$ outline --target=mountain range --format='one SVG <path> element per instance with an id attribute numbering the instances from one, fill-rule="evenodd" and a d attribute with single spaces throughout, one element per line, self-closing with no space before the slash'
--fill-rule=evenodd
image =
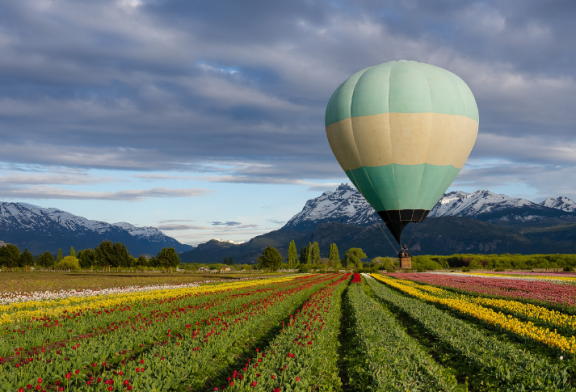
<path id="1" fill-rule="evenodd" d="M 164 247 L 173 247 L 180 253 L 183 261 L 200 263 L 221 262 L 224 257 L 233 257 L 236 262 L 253 263 L 266 246 L 275 246 L 286 257 L 289 241 L 295 240 L 299 248 L 317 240 L 321 248 L 321 255 L 326 257 L 330 243 L 336 243 L 341 251 L 354 247 L 361 247 L 369 257 L 394 255 L 398 247 L 372 208 L 356 189 L 347 184 L 342 184 L 333 191 L 328 191 L 306 202 L 302 210 L 293 217 L 280 229 L 254 238 L 244 243 L 236 244 L 229 241 L 212 240 L 194 247 L 179 242 L 153 227 L 137 227 L 127 223 L 110 223 L 89 220 L 55 208 L 43 208 L 24 203 L 0 202 L 0 240 L 18 245 L 22 250 L 26 247 L 34 254 L 73 246 L 77 249 L 94 247 L 104 240 L 125 243 L 132 255 L 154 254 Z M 414 254 L 493 253 L 576 253 L 576 202 L 566 197 L 549 198 L 540 203 L 483 190 L 470 193 L 458 191 L 447 193 L 439 200 L 423 223 L 407 225 L 402 240 L 408 243 Z"/>
<path id="2" fill-rule="evenodd" d="M 155 254 L 165 247 L 173 247 L 180 252 L 188 251 L 194 248 L 190 245 L 182 244 L 153 227 L 138 227 L 124 222 L 112 224 L 104 222 L 91 220 L 54 208 L 43 208 L 25 203 L 18 203 L 0 202 L 0 240 L 15 244 L 23 251 L 25 247 L 35 255 L 48 250 L 54 252 L 63 247 L 65 254 L 71 246 L 78 250 L 97 246 L 101 242 L 105 240 L 125 243 L 131 255 L 150 254 Z"/>
<path id="3" fill-rule="evenodd" d="M 414 254 L 495 253 L 576 253 L 576 203 L 567 197 L 549 198 L 540 203 L 483 190 L 470 193 L 458 191 L 447 193 L 439 200 L 423 223 L 408 225 L 403 238 L 410 246 Z M 342 184 L 334 191 L 328 191 L 317 197 L 306 202 L 303 209 L 278 230 L 256 237 L 245 243 L 237 245 L 212 240 L 182 254 L 182 259 L 189 262 L 219 262 L 225 257 L 233 256 L 237 262 L 254 262 L 265 246 L 274 246 L 286 257 L 288 243 L 294 238 L 298 248 L 316 240 L 319 244 L 322 256 L 326 256 L 331 242 L 336 243 L 341 251 L 354 247 L 361 247 L 369 257 L 395 255 L 398 246 L 371 207 L 356 189 L 347 184 Z"/>

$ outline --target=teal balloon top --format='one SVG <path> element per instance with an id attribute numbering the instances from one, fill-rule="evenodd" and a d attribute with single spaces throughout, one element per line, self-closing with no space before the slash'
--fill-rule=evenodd
<path id="1" fill-rule="evenodd" d="M 435 66 L 413 61 L 392 61 L 365 69 L 354 74 L 338 87 L 328 102 L 325 119 L 327 137 L 333 152 L 341 166 L 351 181 L 383 219 L 399 242 L 402 230 L 408 222 L 421 222 L 451 184 L 468 158 L 477 136 L 479 118 L 477 105 L 470 89 L 463 80 L 451 72 Z"/>

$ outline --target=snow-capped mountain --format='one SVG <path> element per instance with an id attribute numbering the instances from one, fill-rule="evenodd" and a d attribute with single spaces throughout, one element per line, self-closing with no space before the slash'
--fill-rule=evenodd
<path id="1" fill-rule="evenodd" d="M 283 229 L 290 229 L 302 232 L 310 231 L 316 228 L 320 223 L 337 222 L 363 226 L 371 224 L 375 222 L 375 215 L 373 209 L 356 189 L 347 184 L 341 184 L 334 192 L 327 191 L 317 198 L 308 200 L 301 212 L 297 214 L 287 222 Z"/>
<path id="2" fill-rule="evenodd" d="M 552 208 L 561 210 L 567 212 L 576 212 L 576 202 L 567 197 L 563 196 L 559 196 L 558 198 L 553 198 L 551 197 L 541 202 L 540 205 Z"/>
<path id="3" fill-rule="evenodd" d="M 539 219 L 542 215 L 547 216 L 553 216 L 558 215 L 555 211 L 551 211 L 549 207 L 543 206 L 522 198 L 515 198 L 502 194 L 495 194 L 489 191 L 484 190 L 480 190 L 473 193 L 469 193 L 458 191 L 447 193 L 436 204 L 428 216 L 432 218 L 448 216 L 464 217 L 495 221 L 509 221 L 513 220 L 528 221 Z"/>
<path id="4" fill-rule="evenodd" d="M 137 227 L 129 223 L 125 222 L 121 222 L 112 224 L 113 226 L 118 227 L 127 231 L 131 235 L 138 238 L 145 238 L 150 241 L 157 242 L 161 242 L 165 240 L 166 235 L 156 228 L 151 226 L 147 227 Z"/>
<path id="5" fill-rule="evenodd" d="M 156 253 L 164 247 L 173 247 L 178 251 L 192 250 L 191 246 L 182 244 L 153 227 L 137 227 L 127 223 L 110 224 L 105 222 L 91 220 L 54 208 L 43 208 L 25 203 L 18 203 L 0 202 L 0 239 L 5 242 L 15 244 L 22 248 L 26 247 L 33 252 L 53 251 L 59 248 L 68 249 L 73 246 L 77 249 L 97 246 L 102 240 L 109 240 L 115 242 L 123 242 L 133 254 L 148 253 Z"/>
<path id="6" fill-rule="evenodd" d="M 559 217 L 567 215 L 572 216 L 572 212 L 576 212 L 576 203 L 567 198 L 549 199 L 539 204 L 520 198 L 515 198 L 501 194 L 495 194 L 489 191 L 481 190 L 472 193 L 458 191 L 447 193 L 440 199 L 427 217 L 434 218 L 451 216 L 471 218 L 494 222 L 522 222 L 538 220 L 547 217 Z M 330 191 L 325 192 L 319 197 L 307 201 L 302 211 L 289 220 L 283 229 L 290 229 L 302 232 L 312 231 L 322 223 L 337 222 L 361 226 L 368 226 L 375 222 L 376 216 L 373 209 L 356 189 L 347 184 L 341 184 L 334 192 Z M 553 208 L 549 200 L 559 201 Z"/>

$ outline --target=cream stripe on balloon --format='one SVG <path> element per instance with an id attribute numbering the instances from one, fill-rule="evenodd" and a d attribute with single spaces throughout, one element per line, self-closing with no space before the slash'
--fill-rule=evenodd
<path id="1" fill-rule="evenodd" d="M 466 116 L 434 113 L 385 113 L 367 116 L 348 118 L 329 125 L 326 129 L 328 139 L 333 152 L 344 171 L 357 169 L 363 166 L 375 167 L 391 164 L 413 165 L 426 163 L 440 166 L 449 165 L 461 169 L 469 155 L 474 144 L 478 130 L 478 122 Z M 393 134 L 389 133 L 391 128 L 396 130 Z"/>

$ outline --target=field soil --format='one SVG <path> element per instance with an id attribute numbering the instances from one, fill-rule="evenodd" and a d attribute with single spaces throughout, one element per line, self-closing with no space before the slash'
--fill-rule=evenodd
<path id="1" fill-rule="evenodd" d="M 40 272 L 0 272 L 0 293 L 65 290 L 101 289 L 117 287 L 168 284 L 179 284 L 210 280 L 226 280 L 240 278 L 253 278 L 264 275 L 258 274 L 228 274 L 156 273 L 86 273 Z"/>

